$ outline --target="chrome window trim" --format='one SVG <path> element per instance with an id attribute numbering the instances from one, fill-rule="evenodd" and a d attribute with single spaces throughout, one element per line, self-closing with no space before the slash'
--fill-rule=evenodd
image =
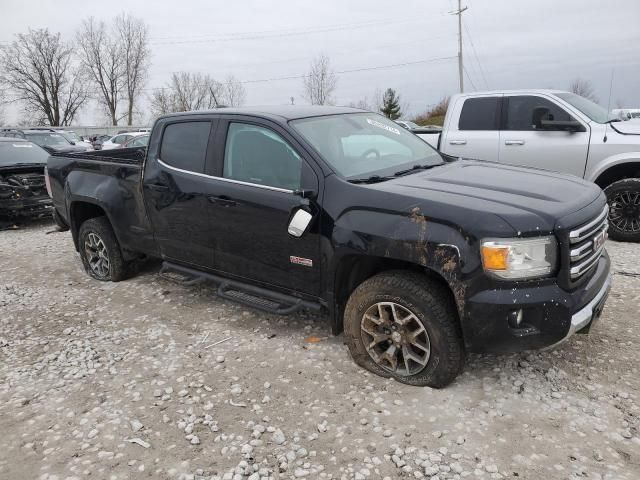
<path id="1" fill-rule="evenodd" d="M 192 171 L 185 170 L 180 168 L 174 167 L 164 162 L 160 158 L 156 158 L 158 163 L 166 168 L 174 171 L 204 178 L 222 181 L 235 184 L 248 186 L 260 188 L 283 193 L 289 193 L 293 194 L 294 190 L 280 188 L 271 186 L 252 183 L 221 177 L 214 176 Z"/>

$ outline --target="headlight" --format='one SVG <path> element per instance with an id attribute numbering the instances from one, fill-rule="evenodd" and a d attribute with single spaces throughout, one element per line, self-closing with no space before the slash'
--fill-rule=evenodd
<path id="1" fill-rule="evenodd" d="M 553 236 L 528 239 L 486 239 L 482 241 L 481 253 L 484 270 L 504 279 L 521 279 L 548 276 L 555 272 L 557 261 L 557 242 Z"/>

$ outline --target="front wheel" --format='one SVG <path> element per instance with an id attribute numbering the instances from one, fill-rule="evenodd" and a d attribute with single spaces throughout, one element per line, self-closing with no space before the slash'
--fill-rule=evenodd
<path id="1" fill-rule="evenodd" d="M 606 195 L 609 206 L 609 235 L 613 240 L 631 242 L 640 242 L 640 179 L 633 178 L 620 180 L 606 187 L 604 191 Z"/>
<path id="2" fill-rule="evenodd" d="M 440 285 L 419 274 L 399 271 L 378 274 L 364 282 L 353 292 L 346 305 L 344 319 L 345 338 L 351 354 L 358 365 L 381 376 L 394 378 L 401 383 L 418 386 L 444 387 L 453 381 L 463 368 L 465 356 L 456 312 L 448 292 Z"/>
<path id="3" fill-rule="evenodd" d="M 117 240 L 110 224 L 106 217 L 98 217 L 87 220 L 81 225 L 78 238 L 80 254 L 86 272 L 94 278 L 103 281 L 112 281 L 116 282 L 125 278 L 126 274 L 126 264 L 124 260 Z"/>

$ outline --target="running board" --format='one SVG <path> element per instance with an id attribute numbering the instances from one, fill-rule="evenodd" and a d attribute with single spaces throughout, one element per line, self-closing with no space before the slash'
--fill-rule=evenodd
<path id="1" fill-rule="evenodd" d="M 207 281 L 211 281 L 218 284 L 217 295 L 222 298 L 237 302 L 262 311 L 282 315 L 290 314 L 298 311 L 303 308 L 315 311 L 319 311 L 322 307 L 320 303 L 307 301 L 293 296 L 277 292 L 260 287 L 225 278 L 220 276 L 164 261 L 160 273 L 162 277 L 185 286 L 189 286 Z M 173 274 L 177 274 L 182 279 L 175 279 Z"/>

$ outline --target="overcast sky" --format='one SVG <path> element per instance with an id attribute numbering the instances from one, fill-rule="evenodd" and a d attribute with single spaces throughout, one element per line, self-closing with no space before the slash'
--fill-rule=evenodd
<path id="1" fill-rule="evenodd" d="M 338 105 L 372 96 L 376 89 L 395 88 L 412 113 L 420 112 L 443 96 L 458 92 L 457 59 L 457 32 L 457 17 L 447 14 L 456 7 L 456 0 L 233 0 L 177 0 L 165 1 L 111 0 L 103 2 L 80 0 L 39 0 L 35 3 L 22 0 L 0 0 L 0 42 L 12 41 L 14 35 L 30 28 L 47 28 L 72 41 L 81 19 L 91 16 L 107 21 L 122 11 L 144 18 L 150 28 L 152 64 L 145 94 L 165 84 L 172 71 L 206 72 L 221 81 L 230 73 L 246 83 L 248 105 L 289 103 L 292 96 L 302 104 L 302 79 L 276 79 L 305 74 L 313 57 L 321 53 L 328 55 L 335 71 L 339 73 L 335 100 Z M 463 15 L 465 90 L 537 88 L 566 88 L 577 76 L 591 82 L 602 105 L 607 106 L 611 73 L 614 68 L 614 85 L 611 106 L 640 107 L 640 0 L 465 0 L 462 5 L 470 7 Z M 87 105 L 79 120 L 86 124 L 100 122 L 94 106 Z M 16 120 L 16 110 L 11 108 L 7 120 Z"/>

